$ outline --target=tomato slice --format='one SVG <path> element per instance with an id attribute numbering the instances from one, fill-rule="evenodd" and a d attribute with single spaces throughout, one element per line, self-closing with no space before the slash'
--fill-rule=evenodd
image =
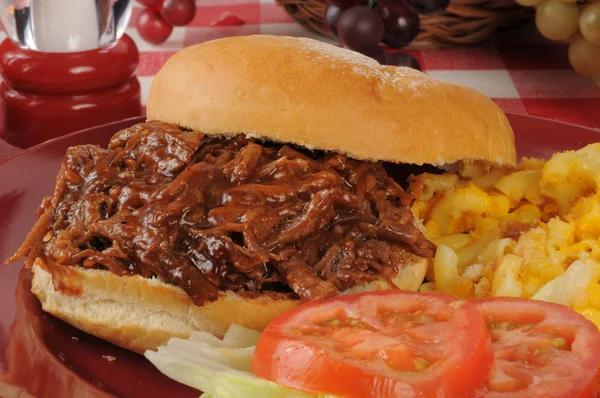
<path id="1" fill-rule="evenodd" d="M 485 381 L 492 367 L 493 350 L 485 325 L 474 306 L 466 301 L 435 293 L 418 293 L 398 291 L 385 291 L 332 297 L 307 303 L 283 314 L 270 323 L 260 337 L 252 361 L 252 369 L 258 376 L 285 386 L 305 391 L 326 393 L 349 397 L 466 397 L 472 395 Z"/>
<path id="2" fill-rule="evenodd" d="M 491 298 L 472 301 L 486 323 L 494 346 L 495 358 L 494 367 L 486 383 L 477 393 L 477 397 L 494 398 L 523 398 L 528 397 L 567 398 L 597 397 L 600 361 L 600 333 L 594 324 L 566 306 L 533 300 L 508 298 Z"/>

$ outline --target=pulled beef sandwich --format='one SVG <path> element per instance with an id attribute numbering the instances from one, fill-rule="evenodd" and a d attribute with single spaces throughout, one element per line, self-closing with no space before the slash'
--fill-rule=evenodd
<path id="1" fill-rule="evenodd" d="M 399 288 L 417 290 L 436 249 L 423 235 L 409 207 L 412 199 L 386 171 L 388 165 L 454 165 L 461 161 L 481 161 L 493 164 L 515 163 L 514 137 L 503 113 L 491 100 L 468 88 L 431 79 L 419 71 L 381 65 L 366 56 L 308 39 L 265 36 L 225 38 L 189 47 L 174 55 L 157 74 L 150 91 L 147 107 L 148 122 L 117 132 L 106 149 L 88 144 L 68 149 L 53 194 L 42 202 L 38 221 L 13 259 L 24 256 L 33 273 L 32 289 L 46 311 L 85 331 L 139 353 L 166 343 L 170 337 L 186 337 L 195 329 L 222 335 L 232 322 L 258 331 L 276 316 L 304 301 L 351 292 Z"/>

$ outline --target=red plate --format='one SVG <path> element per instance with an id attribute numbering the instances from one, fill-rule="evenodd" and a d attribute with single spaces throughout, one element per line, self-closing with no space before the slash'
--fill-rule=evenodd
<path id="1" fill-rule="evenodd" d="M 105 145 L 115 132 L 144 119 L 135 118 L 90 129 L 50 141 L 26 151 L 0 165 L 0 397 L 17 396 L 20 389 L 34 395 L 49 397 L 81 396 L 160 397 L 168 396 L 197 397 L 198 392 L 173 382 L 159 373 L 142 357 L 85 334 L 42 312 L 36 298 L 29 291 L 29 272 L 20 272 L 23 263 L 2 264 L 18 247 L 35 221 L 35 211 L 43 196 L 50 193 L 66 148 L 73 145 L 88 143 Z M 508 115 L 515 132 L 519 156 L 547 157 L 555 152 L 579 147 L 600 140 L 600 135 L 594 130 L 548 120 L 518 115 Z"/>

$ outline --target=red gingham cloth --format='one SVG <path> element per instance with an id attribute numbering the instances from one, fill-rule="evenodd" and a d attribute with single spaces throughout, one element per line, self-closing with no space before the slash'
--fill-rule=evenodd
<path id="1" fill-rule="evenodd" d="M 567 54 L 567 44 L 550 42 L 544 39 L 533 28 L 492 43 L 471 47 L 436 50 L 410 50 L 418 58 L 425 72 L 437 78 L 453 81 L 473 88 L 489 96 L 501 106 L 505 111 L 549 118 L 600 129 L 600 83 L 590 78 L 582 77 L 570 69 Z M 165 61 L 178 50 L 186 46 L 221 37 L 254 34 L 270 34 L 312 37 L 331 42 L 332 40 L 310 32 L 292 21 L 274 0 L 196 0 L 198 8 L 195 19 L 188 26 L 175 28 L 169 40 L 158 47 L 142 41 L 134 28 L 142 7 L 135 2 L 128 33 L 137 42 L 140 52 L 140 63 L 137 72 L 141 84 L 144 103 L 153 77 Z M 16 150 L 0 140 L 0 161 L 9 154 L 13 154 Z"/>

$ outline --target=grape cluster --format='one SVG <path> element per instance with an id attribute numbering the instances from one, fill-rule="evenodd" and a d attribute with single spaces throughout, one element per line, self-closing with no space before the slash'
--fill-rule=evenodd
<path id="1" fill-rule="evenodd" d="M 174 26 L 184 26 L 191 22 L 194 18 L 196 13 L 196 5 L 194 0 L 136 0 L 140 3 L 145 6 L 145 10 L 141 13 L 137 22 L 137 29 L 141 38 L 150 43 L 157 45 L 166 41 L 171 34 Z"/>
<path id="2" fill-rule="evenodd" d="M 582 75 L 594 77 L 600 80 L 600 2 L 584 0 L 516 0 L 520 5 L 536 7 L 536 26 L 542 35 L 552 40 L 570 42 L 568 56 L 573 68 Z"/>
<path id="3" fill-rule="evenodd" d="M 449 6 L 449 0 L 327 0 L 328 6 L 325 13 L 325 24 L 330 33 L 337 37 L 344 46 L 352 50 L 360 52 L 373 58 L 382 64 L 411 67 L 417 69 L 421 69 L 419 62 L 411 55 L 407 53 L 389 53 L 378 46 L 380 42 L 393 49 L 399 49 L 407 46 L 418 36 L 420 29 L 420 21 L 419 14 L 430 15 L 441 13 Z"/>

